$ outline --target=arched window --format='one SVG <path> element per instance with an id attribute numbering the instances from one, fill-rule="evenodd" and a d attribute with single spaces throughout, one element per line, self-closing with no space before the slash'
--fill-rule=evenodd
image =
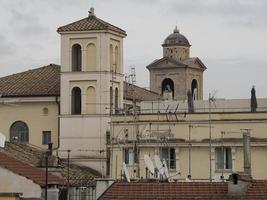
<path id="1" fill-rule="evenodd" d="M 74 87 L 72 90 L 72 96 L 71 109 L 71 113 L 74 114 L 81 114 L 81 89 L 78 87 Z"/>
<path id="2" fill-rule="evenodd" d="M 115 113 L 118 113 L 118 109 L 119 99 L 118 88 L 115 88 L 115 104 L 114 102 L 115 106 Z"/>
<path id="3" fill-rule="evenodd" d="M 167 78 L 163 80 L 162 83 L 162 95 L 165 93 L 171 93 L 173 99 L 174 95 L 174 82 L 171 80 L 173 79 Z"/>
<path id="4" fill-rule="evenodd" d="M 191 83 L 191 91 L 193 99 L 194 100 L 196 100 L 198 97 L 198 92 L 197 83 L 196 79 L 193 79 Z"/>
<path id="5" fill-rule="evenodd" d="M 22 121 L 17 121 L 13 123 L 10 128 L 10 141 L 13 142 L 28 142 L 29 140 L 29 129 L 26 123 Z"/>
<path id="6" fill-rule="evenodd" d="M 95 71 L 96 69 L 96 48 L 94 44 L 93 43 L 89 43 L 91 44 L 88 44 L 87 49 L 87 71 Z"/>
<path id="7" fill-rule="evenodd" d="M 110 90 L 110 114 L 114 113 L 113 112 L 113 89 L 111 85 Z"/>
<path id="8" fill-rule="evenodd" d="M 115 48 L 115 61 L 114 72 L 118 73 L 119 71 L 119 50 L 117 46 Z"/>
<path id="9" fill-rule="evenodd" d="M 88 88 L 86 93 L 86 97 L 87 101 L 86 104 L 87 104 L 86 106 L 87 114 L 95 114 L 96 112 L 96 95 L 95 88 L 91 86 L 89 87 Z"/>
<path id="10" fill-rule="evenodd" d="M 81 71 L 82 65 L 82 57 L 81 46 L 78 44 L 74 44 L 72 47 L 72 71 Z"/>
<path id="11" fill-rule="evenodd" d="M 110 52 L 109 50 L 110 56 L 109 54 L 110 58 L 110 71 L 113 71 L 113 46 L 114 45 L 110 44 Z"/>

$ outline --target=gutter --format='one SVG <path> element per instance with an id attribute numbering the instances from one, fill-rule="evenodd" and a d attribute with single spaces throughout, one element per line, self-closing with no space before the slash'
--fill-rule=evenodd
<path id="1" fill-rule="evenodd" d="M 56 102 L 58 106 L 58 144 L 56 149 L 58 150 L 59 149 L 60 145 L 60 96 L 56 96 Z M 58 155 L 58 151 L 57 152 L 57 157 Z"/>

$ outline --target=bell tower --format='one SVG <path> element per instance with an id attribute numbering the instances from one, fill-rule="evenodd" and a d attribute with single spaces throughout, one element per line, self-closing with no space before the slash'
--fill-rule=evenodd
<path id="1" fill-rule="evenodd" d="M 98 18 L 95 14 L 94 8 L 91 8 L 87 17 L 77 21 L 58 28 L 58 32 L 61 36 L 61 94 L 60 117 L 60 148 L 61 152 L 71 150 L 71 158 L 75 160 L 77 164 L 88 165 L 105 175 L 106 162 L 107 158 L 105 146 L 106 133 L 109 129 L 110 114 L 122 108 L 123 102 L 123 38 L 127 36 L 125 31 Z M 61 153 L 61 157 L 66 157 L 66 153 Z"/>
<path id="2" fill-rule="evenodd" d="M 163 49 L 163 57 L 154 61 L 146 67 L 150 73 L 150 89 L 162 95 L 162 99 L 175 100 L 187 100 L 187 92 L 190 91 L 194 100 L 199 100 L 203 99 L 203 73 L 206 69 L 206 67 L 198 57 L 190 57 L 190 48 L 191 46 L 188 40 L 185 36 L 181 34 L 177 27 L 175 27 L 174 31 L 165 39 L 162 45 Z"/>

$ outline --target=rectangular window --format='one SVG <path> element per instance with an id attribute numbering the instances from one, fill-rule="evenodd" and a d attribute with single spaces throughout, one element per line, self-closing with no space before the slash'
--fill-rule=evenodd
<path id="1" fill-rule="evenodd" d="M 45 144 L 49 144 L 51 141 L 51 131 L 43 131 L 42 134 L 42 143 Z"/>
<path id="2" fill-rule="evenodd" d="M 133 165 L 138 162 L 138 153 L 136 151 L 135 152 L 133 148 L 126 148 L 128 149 L 124 149 L 124 160 L 125 164 L 132 165 Z"/>
<path id="3" fill-rule="evenodd" d="M 175 148 L 168 147 L 164 147 L 160 149 L 160 156 L 163 161 L 164 158 L 167 164 L 167 167 L 170 169 L 176 169 L 176 159 Z"/>
<path id="4" fill-rule="evenodd" d="M 218 147 L 215 149 L 216 155 L 216 169 L 224 169 L 228 170 L 232 169 L 232 157 L 231 148 L 229 147 Z"/>

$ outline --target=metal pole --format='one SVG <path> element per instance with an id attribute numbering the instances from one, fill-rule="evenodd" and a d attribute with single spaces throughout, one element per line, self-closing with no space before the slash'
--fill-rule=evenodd
<path id="1" fill-rule="evenodd" d="M 68 164 L 67 169 L 67 180 L 68 184 L 67 186 L 68 196 L 68 200 L 69 198 L 69 192 L 70 178 L 69 170 L 70 168 L 70 154 L 71 150 L 69 148 L 67 151 L 67 166 Z"/>
<path id="2" fill-rule="evenodd" d="M 210 164 L 209 169 L 209 179 L 211 183 L 212 181 L 212 157 L 211 153 L 212 155 L 211 150 L 212 150 L 211 139 L 211 99 L 212 101 L 211 96 L 211 95 L 209 92 L 209 152 L 210 150 L 209 155 L 209 166 Z"/>
<path id="3" fill-rule="evenodd" d="M 70 179 L 69 173 L 70 163 L 70 151 L 72 151 L 68 149 L 67 152 L 67 162 L 68 162 L 67 166 L 68 164 L 67 169 L 67 177 L 68 185 L 69 187 Z"/>
<path id="4" fill-rule="evenodd" d="M 46 165 L 45 180 L 45 200 L 47 200 L 47 196 L 48 184 L 48 154 L 46 151 L 45 155 Z"/>
<path id="5" fill-rule="evenodd" d="M 190 123 L 189 128 L 189 139 L 188 137 L 189 143 L 189 175 L 191 175 L 191 130 L 192 126 Z"/>
<path id="6" fill-rule="evenodd" d="M 221 131 L 221 147 L 223 155 L 224 155 L 224 149 L 223 136 L 225 133 L 224 131 Z M 223 181 L 224 177 L 224 172 L 225 160 L 223 156 L 223 165 L 221 178 Z"/>

